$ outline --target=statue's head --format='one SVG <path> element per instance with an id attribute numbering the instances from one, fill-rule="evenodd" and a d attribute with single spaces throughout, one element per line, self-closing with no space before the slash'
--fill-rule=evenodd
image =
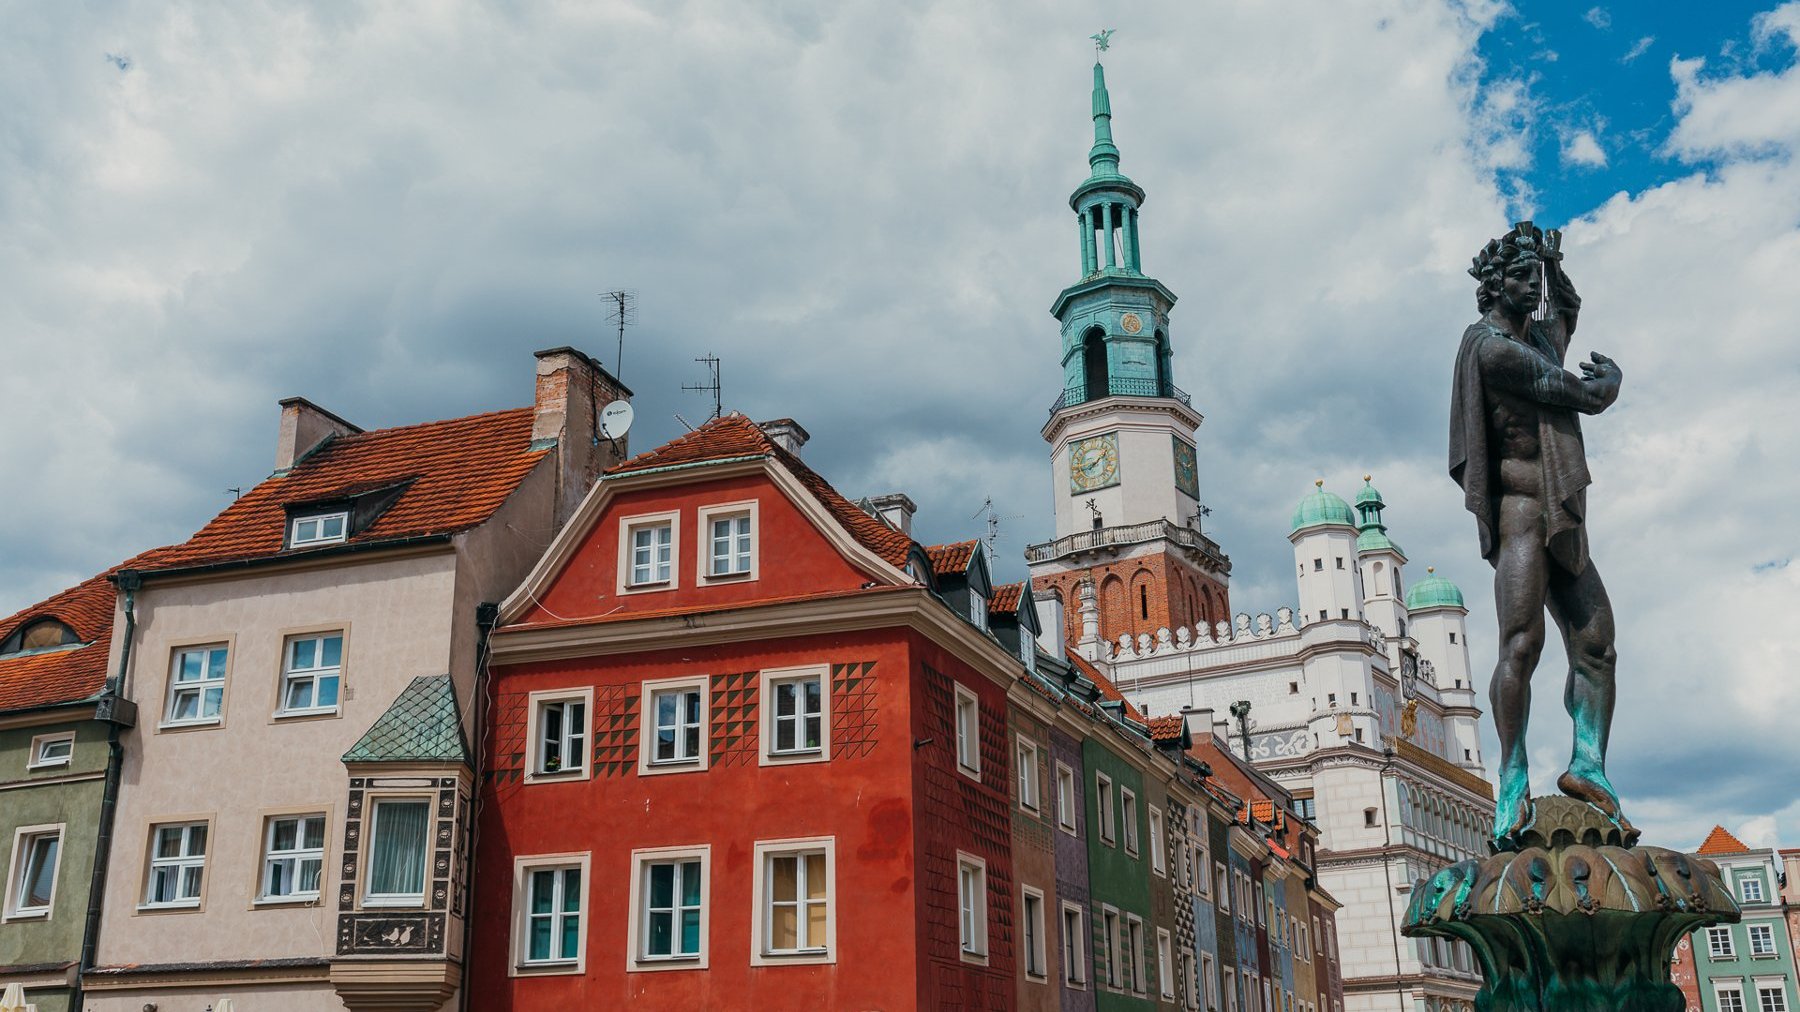
<path id="1" fill-rule="evenodd" d="M 1536 310 L 1540 297 L 1541 260 L 1560 259 L 1559 232 L 1545 233 L 1529 221 L 1518 222 L 1505 236 L 1490 241 L 1473 259 L 1469 274 L 1477 280 L 1477 306 L 1484 314 L 1498 302 L 1511 311 L 1526 314 Z"/>

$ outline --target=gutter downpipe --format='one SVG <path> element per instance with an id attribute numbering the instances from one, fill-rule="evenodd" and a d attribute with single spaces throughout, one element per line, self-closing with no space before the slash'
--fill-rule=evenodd
<path id="1" fill-rule="evenodd" d="M 115 721 L 108 724 L 108 759 L 98 820 L 95 852 L 76 978 L 71 1001 L 71 1012 L 80 1012 L 84 1005 L 84 975 L 94 968 L 115 819 L 124 752 L 121 742 L 121 725 Z M 141 575 L 128 569 L 117 574 L 116 582 L 123 594 L 125 625 L 117 674 L 108 682 L 105 693 L 120 698 L 127 675 L 135 634 L 135 594 L 142 584 Z"/>
<path id="2" fill-rule="evenodd" d="M 466 972 L 471 958 L 478 891 L 475 887 L 474 865 L 477 855 L 485 747 L 485 729 L 488 695 L 489 642 L 499 614 L 499 604 L 484 601 L 476 608 L 477 649 L 474 690 L 473 774 L 465 853 L 468 866 L 463 870 L 470 885 L 465 905 L 462 956 L 465 973 L 459 990 L 458 1007 L 461 1012 L 467 1012 L 470 1005 L 469 977 Z"/>

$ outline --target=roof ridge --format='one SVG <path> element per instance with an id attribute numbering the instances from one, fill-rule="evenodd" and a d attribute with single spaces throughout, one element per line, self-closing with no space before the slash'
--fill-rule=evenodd
<path id="1" fill-rule="evenodd" d="M 333 434 L 327 445 L 341 445 L 367 441 L 371 437 L 405 432 L 411 430 L 457 423 L 482 421 L 502 416 L 535 412 L 535 406 L 528 406 L 500 409 L 453 417 L 378 428 L 365 429 L 352 433 Z"/>

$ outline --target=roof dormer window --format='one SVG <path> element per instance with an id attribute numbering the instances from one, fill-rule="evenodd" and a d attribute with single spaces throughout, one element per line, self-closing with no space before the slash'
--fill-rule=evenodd
<path id="1" fill-rule="evenodd" d="M 297 516 L 290 522 L 289 547 L 296 548 L 345 542 L 347 536 L 349 515 L 347 511 L 340 511 Z"/>
<path id="2" fill-rule="evenodd" d="M 78 644 L 80 640 L 75 631 L 68 625 L 54 618 L 45 617 L 26 622 L 0 644 L 0 656 L 54 649 Z"/>
<path id="3" fill-rule="evenodd" d="M 988 607 L 987 598 L 975 590 L 971 588 L 968 595 L 970 611 L 970 621 L 979 629 L 986 630 L 988 626 Z"/>

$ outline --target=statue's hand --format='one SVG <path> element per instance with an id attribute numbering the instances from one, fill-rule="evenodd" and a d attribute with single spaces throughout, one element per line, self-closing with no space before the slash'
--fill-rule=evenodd
<path id="1" fill-rule="evenodd" d="M 1551 229 L 1543 233 L 1541 252 L 1543 259 L 1558 262 L 1562 260 L 1563 256 L 1560 246 L 1562 235 L 1560 230 Z"/>
<path id="2" fill-rule="evenodd" d="M 1597 352 L 1590 352 L 1591 360 L 1579 363 L 1586 379 L 1617 384 L 1622 380 L 1622 372 L 1615 361 Z"/>

